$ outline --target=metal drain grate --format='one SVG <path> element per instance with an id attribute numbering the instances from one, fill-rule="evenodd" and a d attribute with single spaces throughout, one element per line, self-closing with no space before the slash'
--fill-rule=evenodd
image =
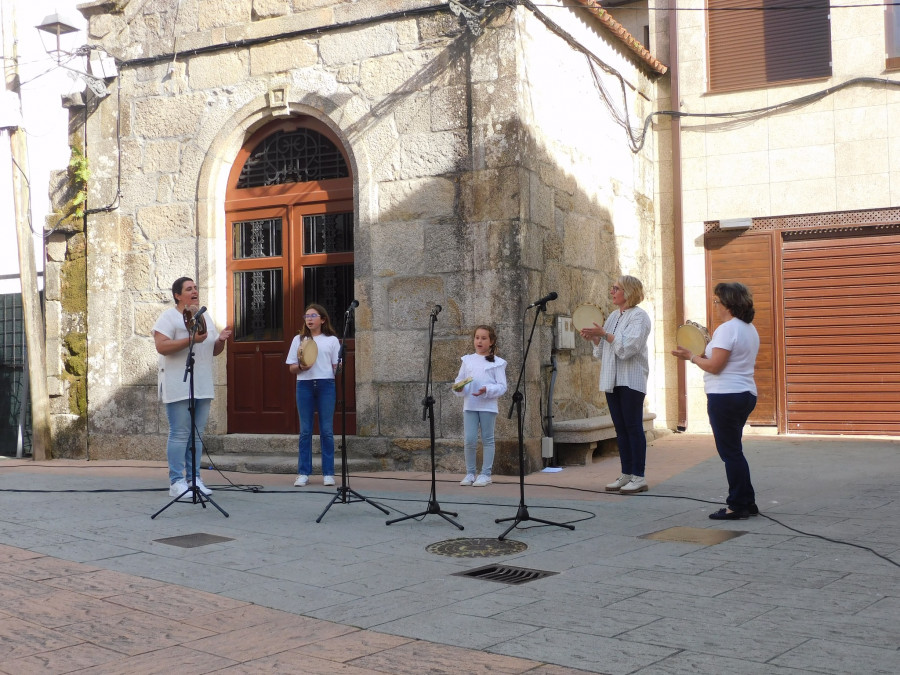
<path id="1" fill-rule="evenodd" d="M 185 548 L 192 548 L 229 541 L 233 541 L 235 539 L 203 533 L 195 533 L 193 534 L 183 535 L 155 540 L 156 542 Z"/>
<path id="2" fill-rule="evenodd" d="M 519 585 L 557 574 L 557 572 L 547 571 L 503 565 L 496 564 L 485 566 L 464 572 L 456 573 L 452 576 L 460 576 L 485 580 L 514 585 Z"/>

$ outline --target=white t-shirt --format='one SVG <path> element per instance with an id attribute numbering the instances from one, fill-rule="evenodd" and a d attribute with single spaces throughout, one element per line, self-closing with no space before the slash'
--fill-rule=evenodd
<path id="1" fill-rule="evenodd" d="M 311 368 L 297 374 L 297 380 L 329 379 L 334 379 L 334 366 L 339 362 L 340 350 L 340 341 L 337 337 L 320 334 L 314 337 L 318 351 L 317 360 Z M 289 365 L 298 364 L 297 352 L 301 339 L 300 333 L 293 338 L 285 363 Z"/>
<path id="2" fill-rule="evenodd" d="M 167 355 L 158 354 L 158 389 L 159 399 L 166 404 L 189 399 L 189 379 L 184 381 L 188 351 L 186 346 L 183 350 Z M 214 394 L 212 370 L 214 346 L 219 334 L 208 314 L 203 317 L 206 323 L 208 335 L 205 340 L 194 345 L 194 395 L 196 399 L 214 399 Z M 182 313 L 171 306 L 161 314 L 152 330 L 172 339 L 183 339 L 189 337 Z"/>
<path id="3" fill-rule="evenodd" d="M 718 374 L 704 373 L 705 392 L 709 394 L 720 394 L 749 392 L 757 396 L 757 390 L 754 379 L 754 371 L 760 340 L 756 327 L 735 317 L 720 325 L 713 334 L 704 354 L 707 358 L 711 357 L 714 347 L 730 351 L 730 357 L 724 369 Z"/>
<path id="4" fill-rule="evenodd" d="M 464 398 L 464 411 L 484 411 L 498 413 L 497 399 L 507 391 L 506 366 L 507 362 L 496 355 L 493 362 L 487 361 L 485 356 L 477 354 L 468 354 L 460 358 L 462 362 L 458 375 L 455 380 L 457 382 L 472 376 L 473 381 L 469 383 L 459 392 L 453 391 L 455 395 Z M 474 396 L 483 386 L 487 391 L 481 396 Z"/>

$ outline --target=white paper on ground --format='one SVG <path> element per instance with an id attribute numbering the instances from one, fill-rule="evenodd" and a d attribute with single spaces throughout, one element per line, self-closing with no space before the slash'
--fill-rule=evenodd
<path id="1" fill-rule="evenodd" d="M 561 467 L 547 467 L 541 470 L 541 472 L 546 473 L 551 473 L 560 472 L 564 469 Z"/>

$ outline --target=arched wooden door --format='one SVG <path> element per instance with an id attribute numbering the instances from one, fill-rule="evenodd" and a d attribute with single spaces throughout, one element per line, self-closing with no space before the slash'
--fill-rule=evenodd
<path id="1" fill-rule="evenodd" d="M 299 425 L 295 401 L 295 380 L 284 363 L 291 341 L 302 326 L 305 307 L 312 301 L 324 305 L 339 336 L 343 335 L 345 311 L 353 299 L 354 272 L 353 247 L 354 207 L 349 163 L 339 140 L 324 124 L 310 117 L 295 117 L 268 125 L 252 136 L 242 148 L 230 173 L 225 205 L 227 228 L 227 289 L 229 301 L 229 322 L 234 328 L 234 338 L 228 353 L 228 433 L 298 433 Z M 355 373 L 353 333 L 349 331 L 345 345 L 347 433 L 355 433 Z M 335 430 L 341 430 L 341 390 L 339 381 Z"/>

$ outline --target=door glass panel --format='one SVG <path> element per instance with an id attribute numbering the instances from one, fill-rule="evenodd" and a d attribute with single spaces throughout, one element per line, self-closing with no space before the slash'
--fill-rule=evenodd
<path id="1" fill-rule="evenodd" d="M 234 260 L 282 256 L 282 218 L 265 219 L 233 222 L 233 243 L 234 247 L 233 256 Z"/>
<path id="2" fill-rule="evenodd" d="M 353 213 L 339 213 L 303 216 L 304 254 L 315 254 L 349 252 L 353 251 Z"/>
<path id="3" fill-rule="evenodd" d="M 274 341 L 283 339 L 283 286 L 281 269 L 266 269 L 262 270 L 234 272 L 234 339 L 239 342 L 256 341 Z"/>
<path id="4" fill-rule="evenodd" d="M 315 302 L 325 307 L 332 321 L 333 326 L 339 337 L 343 334 L 345 313 L 353 299 L 353 265 L 342 265 L 308 266 L 303 269 L 305 305 Z M 348 337 L 353 337 L 352 325 Z"/>

